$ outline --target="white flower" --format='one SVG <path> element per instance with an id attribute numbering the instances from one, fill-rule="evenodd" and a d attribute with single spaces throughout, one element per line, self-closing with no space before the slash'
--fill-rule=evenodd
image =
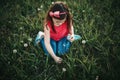
<path id="1" fill-rule="evenodd" d="M 82 40 L 82 44 L 85 44 L 86 42 L 86 40 Z"/>
<path id="2" fill-rule="evenodd" d="M 23 30 L 23 27 L 20 27 L 20 30 Z"/>
<path id="3" fill-rule="evenodd" d="M 10 61 L 8 61 L 8 64 L 10 64 Z"/>
<path id="4" fill-rule="evenodd" d="M 83 14 L 85 11 L 86 10 L 82 10 Z"/>
<path id="5" fill-rule="evenodd" d="M 24 33 L 21 35 L 26 36 L 26 34 Z"/>
<path id="6" fill-rule="evenodd" d="M 24 43 L 24 47 L 28 47 L 28 44 L 26 43 Z"/>
<path id="7" fill-rule="evenodd" d="M 40 9 L 42 8 L 37 8 L 38 11 L 42 10 Z"/>
<path id="8" fill-rule="evenodd" d="M 7 21 L 10 23 L 11 23 L 11 21 Z"/>
<path id="9" fill-rule="evenodd" d="M 15 49 L 14 48 L 13 53 L 17 53 L 17 50 Z"/>
<path id="10" fill-rule="evenodd" d="M 54 4 L 54 2 L 51 3 Z"/>
<path id="11" fill-rule="evenodd" d="M 81 11 L 84 13 L 85 11 L 86 10 Z"/>
<path id="12" fill-rule="evenodd" d="M 40 8 L 43 8 L 43 5 L 41 5 Z"/>
<path id="13" fill-rule="evenodd" d="M 23 43 L 25 41 L 21 40 L 20 43 Z"/>
<path id="14" fill-rule="evenodd" d="M 99 79 L 99 75 L 98 77 L 97 75 L 95 80 L 98 80 Z"/>
<path id="15" fill-rule="evenodd" d="M 28 41 L 32 42 L 32 38 L 28 38 Z"/>
<path id="16" fill-rule="evenodd" d="M 66 1 L 64 1 L 64 4 L 66 4 Z"/>
<path id="17" fill-rule="evenodd" d="M 62 68 L 62 71 L 65 72 L 66 72 L 66 68 Z"/>

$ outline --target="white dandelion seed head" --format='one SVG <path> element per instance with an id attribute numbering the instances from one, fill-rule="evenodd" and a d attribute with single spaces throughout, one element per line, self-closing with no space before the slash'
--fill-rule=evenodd
<path id="1" fill-rule="evenodd" d="M 82 44 L 85 44 L 86 42 L 86 40 L 82 40 Z"/>
<path id="2" fill-rule="evenodd" d="M 10 64 L 10 61 L 8 61 L 8 64 Z"/>
<path id="3" fill-rule="evenodd" d="M 66 1 L 64 1 L 64 4 L 66 4 Z"/>
<path id="4" fill-rule="evenodd" d="M 83 14 L 85 11 L 86 10 L 82 10 Z"/>
<path id="5" fill-rule="evenodd" d="M 15 49 L 13 49 L 13 53 L 17 53 L 17 50 Z"/>
<path id="6" fill-rule="evenodd" d="M 32 42 L 32 38 L 28 38 L 28 41 Z"/>
<path id="7" fill-rule="evenodd" d="M 23 30 L 23 27 L 18 28 L 21 30 Z"/>
<path id="8" fill-rule="evenodd" d="M 40 8 L 43 8 L 43 5 L 41 5 Z"/>
<path id="9" fill-rule="evenodd" d="M 62 68 L 62 71 L 65 72 L 66 72 L 66 68 Z"/>
<path id="10" fill-rule="evenodd" d="M 21 35 L 26 36 L 26 34 L 24 33 Z"/>
<path id="11" fill-rule="evenodd" d="M 38 11 L 42 10 L 40 9 L 42 8 L 37 8 Z"/>
<path id="12" fill-rule="evenodd" d="M 24 47 L 28 47 L 28 44 L 26 43 L 24 43 Z"/>
<path id="13" fill-rule="evenodd" d="M 11 23 L 11 21 L 7 21 L 10 23 Z"/>
<path id="14" fill-rule="evenodd" d="M 55 2 L 52 2 L 53 5 Z"/>
<path id="15" fill-rule="evenodd" d="M 21 40 L 20 43 L 23 43 L 25 41 Z"/>
<path id="16" fill-rule="evenodd" d="M 100 79 L 99 78 L 99 76 L 96 76 L 96 80 Z"/>

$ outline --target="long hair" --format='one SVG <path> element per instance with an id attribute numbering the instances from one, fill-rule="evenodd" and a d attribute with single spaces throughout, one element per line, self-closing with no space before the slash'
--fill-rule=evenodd
<path id="1" fill-rule="evenodd" d="M 51 23 L 52 28 L 54 32 L 56 32 L 54 26 L 54 22 L 53 24 L 52 18 L 49 14 L 50 11 L 53 11 L 53 7 L 57 4 L 58 4 L 62 5 L 65 9 L 67 14 L 66 18 L 67 22 L 67 28 L 70 30 L 73 23 L 72 21 L 72 17 L 70 13 L 67 5 L 62 2 L 59 1 L 58 3 L 58 1 L 56 2 L 50 6 L 50 9 L 48 11 L 46 16 L 44 20 L 44 26 L 46 26 L 48 21 L 52 22 Z"/>

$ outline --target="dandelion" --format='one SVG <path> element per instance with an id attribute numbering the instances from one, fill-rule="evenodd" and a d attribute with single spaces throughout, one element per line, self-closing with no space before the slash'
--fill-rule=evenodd
<path id="1" fill-rule="evenodd" d="M 26 43 L 24 43 L 24 47 L 28 47 L 28 44 Z"/>
<path id="2" fill-rule="evenodd" d="M 23 43 L 25 41 L 21 40 L 20 43 Z"/>
<path id="3" fill-rule="evenodd" d="M 54 2 L 51 3 L 54 4 Z"/>
<path id="4" fill-rule="evenodd" d="M 14 48 L 13 53 L 17 53 L 17 50 L 15 49 Z"/>
<path id="5" fill-rule="evenodd" d="M 75 31 L 78 32 L 77 28 Z"/>
<path id="6" fill-rule="evenodd" d="M 11 23 L 11 21 L 7 21 L 10 23 Z"/>
<path id="7" fill-rule="evenodd" d="M 32 42 L 32 38 L 28 38 L 28 41 Z"/>
<path id="8" fill-rule="evenodd" d="M 23 27 L 18 28 L 21 30 L 23 30 Z"/>
<path id="9" fill-rule="evenodd" d="M 97 75 L 95 80 L 98 80 L 99 79 L 99 75 L 98 77 Z"/>
<path id="10" fill-rule="evenodd" d="M 41 11 L 41 8 L 37 8 L 38 11 Z"/>
<path id="11" fill-rule="evenodd" d="M 62 71 L 65 72 L 66 72 L 66 68 L 62 68 Z"/>
<path id="12" fill-rule="evenodd" d="M 82 44 L 85 44 L 86 42 L 86 40 L 82 40 Z"/>
<path id="13" fill-rule="evenodd" d="M 66 1 L 64 1 L 64 4 L 66 4 Z"/>
<path id="14" fill-rule="evenodd" d="M 8 61 L 8 64 L 10 64 L 10 61 Z"/>
<path id="15" fill-rule="evenodd" d="M 25 33 L 22 34 L 25 38 L 26 34 Z"/>
<path id="16" fill-rule="evenodd" d="M 82 10 L 83 14 L 85 11 L 86 10 Z"/>
<path id="17" fill-rule="evenodd" d="M 43 5 L 41 5 L 40 8 L 43 8 Z"/>

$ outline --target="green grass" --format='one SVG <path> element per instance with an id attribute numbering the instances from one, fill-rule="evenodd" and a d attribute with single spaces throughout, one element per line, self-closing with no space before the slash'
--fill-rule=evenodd
<path id="1" fill-rule="evenodd" d="M 120 15 L 120 6 L 119 8 L 120 1 L 118 0 L 65 0 L 70 10 L 73 16 L 74 24 L 75 34 L 78 34 L 82 36 L 82 39 L 77 41 L 74 41 L 71 47 L 69 52 L 65 55 L 60 57 L 64 58 L 63 59 L 63 63 L 61 64 L 57 64 L 50 58 L 44 55 L 44 53 L 41 47 L 40 46 L 38 47 L 34 46 L 34 40 L 38 31 L 42 30 L 43 32 L 43 22 L 46 12 L 51 4 L 54 0 L 1 0 L 0 7 L 0 62 L 0 80 L 97 80 L 96 77 L 98 77 L 98 80 L 119 80 L 120 68 L 119 70 L 120 60 L 120 54 L 119 56 L 120 48 L 120 35 L 119 31 L 120 31 L 119 25 L 120 21 L 119 19 Z M 87 42 L 84 45 L 82 42 L 83 39 Z"/>

